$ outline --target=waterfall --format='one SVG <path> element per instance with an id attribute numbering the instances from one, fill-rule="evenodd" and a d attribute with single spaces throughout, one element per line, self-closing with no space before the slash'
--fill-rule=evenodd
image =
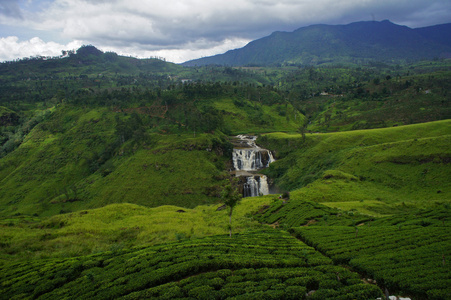
<path id="1" fill-rule="evenodd" d="M 266 175 L 255 174 L 260 170 L 269 166 L 269 164 L 275 160 L 272 154 L 269 150 L 261 148 L 255 144 L 256 137 L 252 136 L 246 136 L 240 135 L 235 142 L 236 148 L 233 149 L 233 163 L 235 171 L 235 175 L 241 177 L 246 180 L 241 180 L 242 183 L 243 197 L 251 197 L 270 194 Z"/>
<path id="2" fill-rule="evenodd" d="M 268 167 L 270 163 L 274 161 L 274 159 L 270 151 L 264 149 L 259 148 L 255 149 L 234 149 L 233 154 L 233 161 L 235 170 L 256 171 Z"/>
<path id="3" fill-rule="evenodd" d="M 253 176 L 247 177 L 247 182 L 244 184 L 243 189 L 243 196 L 246 197 L 253 197 L 261 195 L 265 195 L 269 194 L 269 190 L 267 181 L 267 177 L 264 175 L 256 175 L 258 176 Z"/>

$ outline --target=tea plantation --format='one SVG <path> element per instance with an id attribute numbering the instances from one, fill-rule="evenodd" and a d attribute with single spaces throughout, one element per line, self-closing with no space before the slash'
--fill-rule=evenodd
<path id="1" fill-rule="evenodd" d="M 371 282 L 375 280 L 380 287 L 396 294 L 408 295 L 414 299 L 449 299 L 451 291 L 451 268 L 448 260 L 451 255 L 451 208 L 447 205 L 440 205 L 431 210 L 420 210 L 412 209 L 407 213 L 401 213 L 388 217 L 378 218 L 351 212 L 345 212 L 316 203 L 301 200 L 294 198 L 288 202 L 276 201 L 264 212 L 255 216 L 258 220 L 272 223 L 282 228 L 287 228 L 295 236 L 333 260 L 335 265 L 346 265 Z"/>
<path id="2" fill-rule="evenodd" d="M 166 299 L 184 298 L 205 299 L 303 299 L 309 291 L 316 290 L 309 299 L 359 299 L 376 298 L 381 295 L 380 289 L 376 286 L 363 283 L 357 274 L 343 267 L 334 265 L 330 259 L 283 231 L 269 229 L 234 235 L 231 239 L 227 236 L 219 236 L 149 247 L 135 248 L 66 259 L 54 259 L 5 264 L 0 267 L 1 288 L 0 292 L 3 299 L 67 299 L 71 298 L 96 299 L 141 299 L 145 298 Z"/>
<path id="3" fill-rule="evenodd" d="M 342 226 L 332 225 L 301 227 L 296 227 L 289 230 L 295 235 L 329 257 L 337 264 L 345 264 L 367 277 L 375 279 L 379 285 L 384 287 L 391 291 L 402 292 L 413 296 L 417 299 L 448 299 L 451 291 L 451 267 L 448 261 L 451 256 L 451 238 L 450 234 L 451 224 L 451 209 L 448 207 L 431 211 L 420 211 L 413 214 L 405 214 L 395 217 L 382 218 L 372 222 L 361 223 L 356 226 Z"/>

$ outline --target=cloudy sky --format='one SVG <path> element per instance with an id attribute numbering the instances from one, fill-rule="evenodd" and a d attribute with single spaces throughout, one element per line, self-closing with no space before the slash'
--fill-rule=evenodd
<path id="1" fill-rule="evenodd" d="M 243 47 L 250 41 L 268 35 L 274 31 L 292 31 L 300 27 L 315 24 L 344 24 L 359 21 L 388 19 L 395 23 L 413 28 L 422 27 L 451 22 L 451 0 L 445 0 L 197 0 L 0 0 L 0 61 L 39 55 L 50 56 L 60 55 L 62 50 L 76 49 L 83 45 L 91 44 L 104 51 L 113 51 L 119 54 L 142 58 L 157 56 L 166 58 L 166 60 L 178 63 L 197 58 L 226 52 L 228 50 Z"/>

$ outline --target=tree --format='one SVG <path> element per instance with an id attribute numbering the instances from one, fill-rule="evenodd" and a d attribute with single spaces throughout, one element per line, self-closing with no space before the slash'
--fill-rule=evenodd
<path id="1" fill-rule="evenodd" d="M 308 119 L 306 116 L 302 122 L 302 124 L 298 129 L 298 131 L 301 133 L 302 137 L 302 141 L 304 144 L 306 137 L 306 135 L 305 134 L 307 129 L 308 123 Z"/>
<path id="2" fill-rule="evenodd" d="M 238 204 L 242 197 L 242 196 L 239 192 L 237 186 L 237 182 L 238 181 L 234 180 L 224 187 L 221 193 L 221 198 L 224 202 L 225 205 L 229 207 L 229 233 L 231 239 L 232 233 L 232 215 L 234 207 Z"/>

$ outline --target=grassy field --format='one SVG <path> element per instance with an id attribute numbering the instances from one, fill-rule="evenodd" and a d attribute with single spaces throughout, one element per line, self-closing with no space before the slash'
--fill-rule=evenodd
<path id="1" fill-rule="evenodd" d="M 41 219 L 22 216 L 10 217 L 1 221 L 0 228 L 0 252 L 3 260 L 37 259 L 85 255 L 116 249 L 127 249 L 135 246 L 154 245 L 173 241 L 191 239 L 214 235 L 220 235 L 228 233 L 228 210 L 216 211 L 220 204 L 214 205 L 201 205 L 191 209 L 167 205 L 151 208 L 134 204 L 124 203 L 107 205 L 96 209 L 88 209 Z M 234 233 L 261 227 L 251 217 L 250 212 L 256 211 L 262 206 L 271 204 L 272 196 L 243 199 L 234 211 L 232 224 Z"/>
<path id="2" fill-rule="evenodd" d="M 88 109 L 62 107 L 55 110 L 52 116 L 35 127 L 24 139 L 23 144 L 0 160 L 0 179 L 2 187 L 0 191 L 0 215 L 28 214 L 49 215 L 102 206 L 107 204 L 128 202 L 149 206 L 157 206 L 161 204 L 172 204 L 193 207 L 198 204 L 210 202 L 215 198 L 222 181 L 226 178 L 224 163 L 227 159 L 223 155 L 228 153 L 228 143 L 224 135 L 199 134 L 195 137 L 189 134 L 172 136 L 154 133 L 143 124 L 134 129 L 121 129 L 122 123 L 130 122 L 133 118 L 129 116 L 119 116 L 106 108 Z M 128 140 L 121 138 L 129 134 Z"/>

